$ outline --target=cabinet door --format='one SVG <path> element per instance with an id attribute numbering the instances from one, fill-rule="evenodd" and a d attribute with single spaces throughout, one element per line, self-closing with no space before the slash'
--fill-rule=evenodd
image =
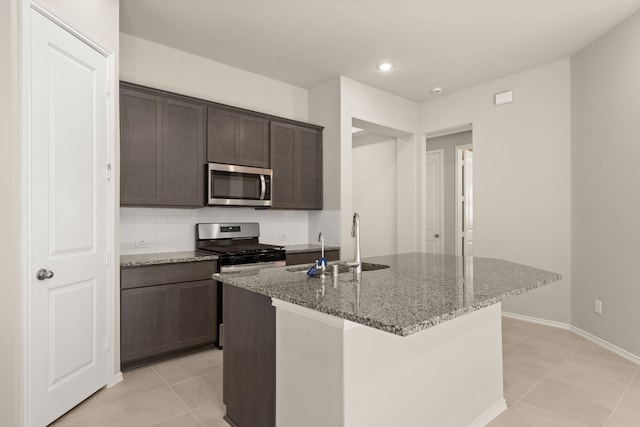
<path id="1" fill-rule="evenodd" d="M 171 350 L 172 336 L 172 302 L 170 285 L 163 285 L 143 288 L 123 290 L 121 294 L 121 362 L 124 363 Z"/>
<path id="2" fill-rule="evenodd" d="M 161 157 L 160 136 L 162 131 L 161 126 L 161 101 L 160 97 L 121 88 L 120 93 L 120 169 L 121 185 L 120 196 L 122 205 L 155 205 L 161 203 Z"/>
<path id="3" fill-rule="evenodd" d="M 173 327 L 174 349 L 177 349 L 210 342 L 212 343 L 217 340 L 216 320 L 217 316 L 217 299 L 216 290 L 217 282 L 210 279 L 173 285 Z"/>
<path id="4" fill-rule="evenodd" d="M 237 137 L 236 142 L 235 158 L 237 164 L 241 165 L 265 168 L 269 168 L 269 123 L 266 119 L 250 116 L 240 115 L 237 121 L 238 127 L 236 133 Z"/>
<path id="5" fill-rule="evenodd" d="M 234 164 L 236 157 L 235 145 L 236 137 L 236 129 L 237 115 L 231 112 L 208 107 L 207 110 L 207 161 L 210 162 L 230 164 Z"/>
<path id="6" fill-rule="evenodd" d="M 295 161 L 296 169 L 296 204 L 298 208 L 307 209 L 322 209 L 323 203 L 323 178 L 322 143 L 321 134 L 318 130 L 299 127 L 298 132 L 298 137 L 296 147 L 296 157 Z"/>
<path id="7" fill-rule="evenodd" d="M 273 170 L 273 208 L 298 209 L 322 209 L 323 198 L 322 181 L 323 172 L 322 153 L 322 134 L 320 130 L 285 123 L 271 122 L 271 166 Z"/>
<path id="8" fill-rule="evenodd" d="M 275 427 L 276 361 L 276 311 L 268 297 L 246 290 L 223 284 L 225 339 L 223 374 L 223 400 L 226 405 L 226 416 L 237 426 L 248 426 Z"/>
<path id="9" fill-rule="evenodd" d="M 295 191 L 296 172 L 295 167 L 295 128 L 291 125 L 271 122 L 271 167 L 273 170 L 272 193 L 272 208 L 296 208 Z"/>
<path id="10" fill-rule="evenodd" d="M 204 106 L 167 99 L 163 103 L 162 162 L 162 172 L 161 176 L 162 188 L 162 204 L 169 206 L 191 206 L 200 207 L 205 205 L 204 176 Z"/>

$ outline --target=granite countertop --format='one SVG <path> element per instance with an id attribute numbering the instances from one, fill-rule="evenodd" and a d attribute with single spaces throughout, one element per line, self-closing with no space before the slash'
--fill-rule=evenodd
<path id="1" fill-rule="evenodd" d="M 312 252 L 316 252 L 321 250 L 321 246 L 317 244 L 299 244 L 295 245 L 286 245 L 284 248 L 287 253 L 299 253 Z M 325 245 L 325 251 L 334 250 L 338 250 L 341 249 L 337 246 L 331 246 Z"/>
<path id="2" fill-rule="evenodd" d="M 219 256 L 196 251 L 184 251 L 180 252 L 173 252 L 155 253 L 128 255 L 124 255 L 120 256 L 120 267 L 129 267 L 149 265 L 191 262 L 207 261 L 212 260 L 217 260 Z"/>
<path id="3" fill-rule="evenodd" d="M 226 273 L 216 275 L 220 281 L 264 295 L 292 303 L 401 336 L 409 335 L 454 318 L 480 309 L 561 279 L 562 275 L 498 259 L 414 253 L 367 258 L 365 262 L 389 265 L 388 269 L 363 272 L 359 280 L 355 280 L 353 274 L 349 272 L 339 274 L 337 280 L 331 276 L 321 279 L 306 276 L 306 268 L 294 267 L 271 268 L 249 273 Z"/>

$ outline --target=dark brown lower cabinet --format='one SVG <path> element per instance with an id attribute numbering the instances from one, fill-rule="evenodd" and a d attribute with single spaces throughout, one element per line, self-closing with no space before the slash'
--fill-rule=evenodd
<path id="1" fill-rule="evenodd" d="M 122 363 L 163 353 L 170 351 L 172 347 L 172 305 L 171 290 L 169 285 L 157 286 L 133 289 L 122 291 L 121 306 L 122 313 L 121 332 L 121 359 Z"/>
<path id="2" fill-rule="evenodd" d="M 223 400 L 226 405 L 226 420 L 238 427 L 271 427 L 275 426 L 276 324 L 276 314 L 270 298 L 253 292 L 225 284 L 223 288 L 225 339 L 223 373 Z"/>
<path id="3" fill-rule="evenodd" d="M 121 274 L 121 368 L 124 370 L 145 365 L 205 347 L 212 347 L 218 338 L 216 325 L 217 309 L 217 282 L 210 278 L 217 268 L 214 261 L 123 268 Z"/>
<path id="4" fill-rule="evenodd" d="M 310 265 L 312 264 L 321 257 L 321 251 L 315 251 L 313 252 L 301 252 L 287 253 L 287 265 L 309 264 Z M 331 250 L 325 250 L 325 258 L 329 261 L 339 261 L 339 249 L 333 249 Z"/>
<path id="5" fill-rule="evenodd" d="M 183 348 L 215 341 L 217 337 L 216 320 L 216 306 L 211 303 L 216 301 L 216 283 L 212 280 L 203 280 L 194 282 L 182 283 L 173 285 L 173 335 L 174 349 Z"/>

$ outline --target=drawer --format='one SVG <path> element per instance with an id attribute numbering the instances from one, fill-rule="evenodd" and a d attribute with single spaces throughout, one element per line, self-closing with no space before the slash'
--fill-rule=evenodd
<path id="1" fill-rule="evenodd" d="M 212 274 L 216 273 L 217 267 L 217 261 L 201 261 L 197 262 L 177 263 L 157 265 L 136 267 L 121 268 L 121 289 L 127 289 L 158 285 L 186 282 L 211 279 Z"/>

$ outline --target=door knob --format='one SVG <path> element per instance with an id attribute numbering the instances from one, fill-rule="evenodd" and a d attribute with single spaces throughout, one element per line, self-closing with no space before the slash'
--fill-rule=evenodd
<path id="1" fill-rule="evenodd" d="M 437 232 L 434 236 L 435 238 L 439 238 L 440 236 Z"/>
<path id="2" fill-rule="evenodd" d="M 39 280 L 51 279 L 54 275 L 54 274 L 52 271 L 44 269 L 39 269 L 36 274 L 36 278 Z"/>

